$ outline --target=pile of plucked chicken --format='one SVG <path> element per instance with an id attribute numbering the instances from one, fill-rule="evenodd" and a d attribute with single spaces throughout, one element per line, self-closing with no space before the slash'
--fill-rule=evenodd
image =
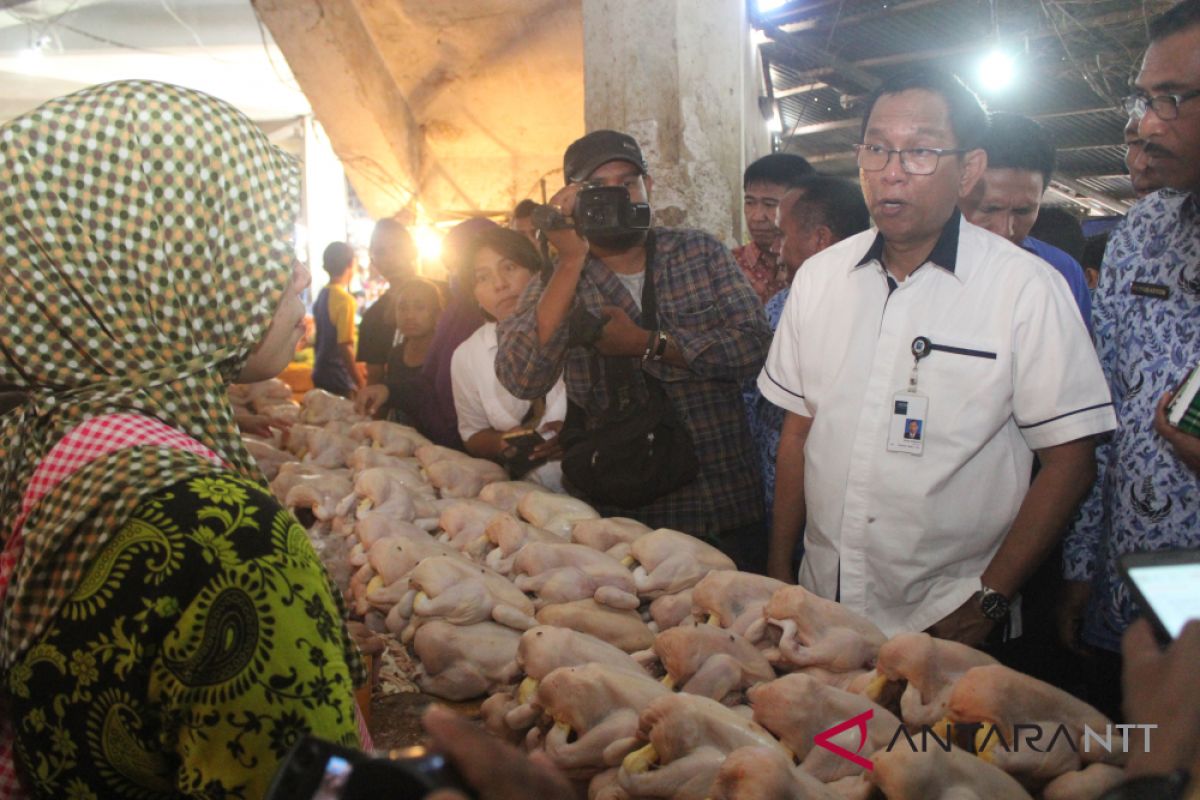
<path id="1" fill-rule="evenodd" d="M 290 427 L 270 439 L 246 437 L 280 501 L 297 512 L 334 580 L 344 591 L 357 629 L 404 643 L 417 666 L 413 679 L 425 693 L 452 700 L 482 699 L 483 721 L 492 733 L 531 751 L 540 749 L 592 798 L 871 798 L 938 800 L 1091 799 L 1121 780 L 1121 748 L 1082 747 L 1084 726 L 1103 733 L 1112 722 L 1068 693 L 1003 666 L 975 649 L 913 632 L 887 639 L 870 621 L 796 586 L 740 571 L 719 550 L 683 532 L 649 529 L 630 519 L 602 518 L 586 503 L 527 482 L 512 482 L 498 465 L 431 444 L 411 427 L 356 417 L 351 402 L 315 389 L 297 407 L 284 384 L 272 381 L 231 388 L 234 404 Z M 1014 733 L 1039 722 L 1046 735 L 1029 747 L 1029 728 L 1015 748 Z M 958 740 L 947 749 L 921 730 Z"/>

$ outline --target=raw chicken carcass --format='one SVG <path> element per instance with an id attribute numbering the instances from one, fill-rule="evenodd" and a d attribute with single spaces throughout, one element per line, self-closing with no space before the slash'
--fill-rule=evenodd
<path id="1" fill-rule="evenodd" d="M 504 468 L 494 462 L 483 459 L 444 459 L 424 467 L 429 480 L 440 492 L 443 498 L 475 498 L 484 486 L 494 482 L 507 480 L 508 476 Z"/>
<path id="2" fill-rule="evenodd" d="M 628 556 L 633 541 L 652 530 L 649 527 L 633 519 L 620 517 L 611 518 L 604 517 L 596 519 L 587 519 L 576 522 L 571 531 L 571 541 L 602 551 L 620 560 Z"/>
<path id="3" fill-rule="evenodd" d="M 487 525 L 493 518 L 505 513 L 488 504 L 475 499 L 458 499 L 447 504 L 442 510 L 438 518 L 438 526 L 445 534 L 444 538 L 455 548 L 474 557 L 482 556 L 492 545 L 486 534 Z"/>
<path id="4" fill-rule="evenodd" d="M 300 406 L 292 401 L 267 405 L 260 408 L 258 412 L 267 419 L 269 424 L 278 428 L 285 428 L 298 423 L 299 419 Z"/>
<path id="5" fill-rule="evenodd" d="M 742 747 L 763 747 L 776 751 L 786 759 L 789 755 L 782 745 L 763 728 L 736 711 L 708 698 L 689 694 L 668 694 L 653 700 L 640 715 L 637 738 L 650 744 L 624 757 L 619 776 L 619 785 L 633 796 L 673 798 L 677 800 L 701 800 L 708 797 L 723 761 L 728 754 Z"/>
<path id="6" fill-rule="evenodd" d="M 569 496 L 547 492 L 532 492 L 525 495 L 518 503 L 517 510 L 521 517 L 533 525 L 561 536 L 565 539 L 569 537 L 573 526 L 578 521 L 599 518 L 599 514 L 589 505 L 581 500 Z"/>
<path id="7" fill-rule="evenodd" d="M 630 557 L 638 566 L 633 570 L 639 596 L 651 599 L 667 594 L 674 594 L 692 587 L 712 570 L 736 570 L 734 562 L 716 548 L 690 535 L 667 529 L 659 529 L 638 538 L 632 543 Z"/>
<path id="8" fill-rule="evenodd" d="M 425 488 L 419 476 L 407 469 L 392 467 L 375 467 L 356 473 L 353 484 L 353 493 L 344 498 L 337 508 L 338 515 L 344 517 L 354 514 L 361 517 L 374 510 L 400 520 L 409 521 L 434 515 L 436 511 L 430 496 L 424 493 Z"/>
<path id="9" fill-rule="evenodd" d="M 748 631 L 753 627 L 757 632 L 764 626 L 755 624 L 763 619 L 763 610 L 774 593 L 786 585 L 782 582 L 772 578 L 738 571 L 718 570 L 709 573 L 694 586 L 692 591 L 693 613 L 697 620 L 706 621 L 749 638 Z"/>
<path id="10" fill-rule="evenodd" d="M 492 517 L 486 524 L 484 531 L 488 540 L 494 547 L 486 556 L 485 562 L 489 567 L 502 574 L 508 575 L 512 570 L 515 556 L 528 542 L 549 542 L 564 543 L 562 537 L 535 527 L 518 519 L 509 513 L 505 512 Z"/>
<path id="11" fill-rule="evenodd" d="M 427 693 L 450 700 L 459 701 L 482 695 L 513 683 L 518 675 L 515 658 L 520 636 L 517 632 L 507 627 L 488 622 L 462 626 L 435 621 L 422 626 L 413 639 L 413 647 L 420 664 L 417 675 L 417 684 Z"/>
<path id="12" fill-rule="evenodd" d="M 419 533 L 429 538 L 428 533 L 408 520 L 400 519 L 392 515 L 387 508 L 368 512 L 355 521 L 353 530 L 355 537 L 364 549 L 369 549 L 376 541 L 395 535 L 401 535 L 411 537 Z"/>
<path id="13" fill-rule="evenodd" d="M 715 800 L 807 800 L 843 800 L 842 796 L 801 770 L 794 768 L 792 761 L 774 748 L 746 747 L 734 751 L 727 756 L 718 772 L 711 797 Z"/>
<path id="14" fill-rule="evenodd" d="M 624 671 L 642 677 L 647 675 L 639 664 L 623 651 L 593 636 L 564 628 L 545 625 L 540 625 L 523 633 L 517 654 L 517 664 L 526 676 L 515 695 L 503 701 L 503 708 L 499 710 L 502 733 L 524 730 L 534 723 L 541 710 L 536 703 L 536 691 L 542 679 L 551 672 L 562 667 L 593 663 L 605 665 L 617 671 Z"/>
<path id="15" fill-rule="evenodd" d="M 356 423 L 351 430 L 351 437 L 360 441 L 368 441 L 372 446 L 386 454 L 401 457 L 411 456 L 418 447 L 429 444 L 429 440 L 414 428 L 382 420 Z"/>
<path id="16" fill-rule="evenodd" d="M 852 753 L 868 754 L 888 745 L 901 725 L 900 720 L 862 695 L 846 692 L 826 685 L 806 675 L 791 674 L 750 688 L 747 693 L 756 721 L 780 739 L 800 760 L 805 771 L 825 783 L 861 774 L 862 768 L 834 753 L 815 744 L 816 735 L 867 712 L 871 712 L 870 719 L 864 722 L 865 728 L 851 727 L 831 737 L 830 742 Z"/>
<path id="17" fill-rule="evenodd" d="M 878 701 L 888 692 L 888 684 L 907 682 L 899 701 L 901 715 L 910 729 L 925 725 L 935 726 L 946 717 L 949 699 L 955 682 L 970 668 L 998 663 L 994 658 L 972 647 L 953 641 L 935 638 L 923 633 L 904 633 L 894 637 L 880 647 L 876 666 L 865 692 L 871 699 Z"/>
<path id="18" fill-rule="evenodd" d="M 459 625 L 467 625 L 490 619 L 517 630 L 525 630 L 534 626 L 532 602 L 506 579 L 483 566 L 452 557 L 426 558 L 409 573 L 410 583 L 417 592 L 413 602 L 413 623 L 405 630 L 404 639 L 409 640 L 416 629 L 434 619 L 440 619 Z"/>
<path id="19" fill-rule="evenodd" d="M 657 634 L 653 648 L 666 671 L 670 685 L 692 694 L 697 694 L 723 702 L 731 693 L 775 678 L 774 671 L 761 652 L 743 637 L 712 625 L 692 625 L 675 627 Z"/>
<path id="20" fill-rule="evenodd" d="M 233 384 L 229 386 L 228 393 L 231 403 L 248 408 L 259 414 L 265 406 L 292 401 L 292 390 L 289 385 L 275 377 L 268 380 L 245 384 Z"/>
<path id="21" fill-rule="evenodd" d="M 1127 778 L 1124 770 L 1112 765 L 1096 762 L 1080 771 L 1065 773 L 1046 785 L 1041 794 L 1042 800 L 1095 800 Z"/>
<path id="22" fill-rule="evenodd" d="M 413 470 L 420 474 L 420 464 L 415 459 L 389 455 L 380 449 L 365 445 L 360 445 L 350 455 L 347 460 L 347 464 L 353 471 L 360 471 L 376 467 L 398 467 Z"/>
<path id="23" fill-rule="evenodd" d="M 873 667 L 880 646 L 887 640 L 882 632 L 869 621 L 836 602 L 824 599 L 798 586 L 786 586 L 773 594 L 764 610 L 765 620 L 783 630 L 777 651 L 781 662 L 773 661 L 779 668 L 818 667 L 835 672 L 843 672 Z"/>
<path id="24" fill-rule="evenodd" d="M 280 449 L 265 441 L 254 437 L 244 436 L 243 440 L 246 448 L 264 474 L 268 481 L 274 480 L 283 464 L 296 461 L 296 459 L 292 454 Z"/>
<path id="25" fill-rule="evenodd" d="M 343 398 L 321 389 L 313 389 L 306 393 L 302 399 L 300 417 L 301 421 L 307 424 L 321 426 L 334 421 L 357 421 L 362 419 L 355 411 L 353 401 Z"/>
<path id="26" fill-rule="evenodd" d="M 653 645 L 655 636 L 637 612 L 616 609 L 596 603 L 594 599 L 586 599 L 562 604 L 545 606 L 537 612 L 537 621 L 542 624 L 562 627 L 592 635 L 628 653 L 646 650 Z"/>
<path id="27" fill-rule="evenodd" d="M 328 469 L 297 461 L 290 461 L 282 464 L 276 477 L 270 484 L 272 492 L 282 504 L 289 490 L 299 484 L 307 482 L 323 477 L 337 476 L 345 479 L 352 489 L 352 477 L 350 471 L 345 469 Z"/>
<path id="28" fill-rule="evenodd" d="M 598 663 L 559 668 L 546 675 L 537 687 L 535 701 L 556 723 L 545 737 L 545 752 L 555 764 L 573 778 L 586 780 L 605 768 L 616 766 L 638 743 L 636 738 L 640 714 L 653 700 L 670 694 L 670 690 L 648 676 Z"/>
<path id="29" fill-rule="evenodd" d="M 548 492 L 546 488 L 530 481 L 498 481 L 487 485 L 481 489 L 478 499 L 488 503 L 510 514 L 517 514 L 517 506 L 523 497 L 531 492 Z"/>
<path id="30" fill-rule="evenodd" d="M 275 480 L 285 477 L 292 484 L 284 496 L 283 505 L 288 508 L 309 508 L 317 520 L 329 520 L 335 515 L 338 504 L 353 488 L 346 471 L 316 473 L 303 476 L 298 480 L 292 481 L 293 476 L 284 476 L 281 467 L 281 473 Z"/>
<path id="31" fill-rule="evenodd" d="M 1029 794 L 1010 775 L 956 747 L 947 752 L 938 746 L 928 747 L 924 753 L 905 746 L 877 752 L 871 758 L 874 768 L 867 773 L 868 780 L 880 789 L 889 800 L 1032 800 Z"/>
<path id="32" fill-rule="evenodd" d="M 1093 742 L 1089 748 L 1082 747 L 1085 726 L 1096 732 L 1110 731 L 1111 721 L 1091 706 L 1056 687 L 1001 665 L 988 665 L 968 669 L 953 686 L 948 703 L 949 719 L 954 722 L 985 723 L 975 734 L 975 749 L 981 759 L 994 764 L 1029 786 L 1039 787 L 1065 773 L 1081 769 L 1083 765 L 1098 762 L 1122 766 L 1126 757 L 1118 743 L 1110 752 Z M 1038 724 L 1042 727 L 1041 742 L 1030 738 L 1035 735 L 1028 727 L 1022 731 L 1020 744 L 1014 741 L 1014 725 Z M 1060 726 L 1064 727 L 1067 735 L 1056 736 Z"/>
<path id="33" fill-rule="evenodd" d="M 434 444 L 427 444 L 419 447 L 414 451 L 414 455 L 424 469 L 437 462 L 444 460 L 473 460 L 473 457 L 462 451 Z"/>
<path id="34" fill-rule="evenodd" d="M 605 554 L 582 545 L 568 543 L 530 542 L 520 549 L 513 562 L 514 583 L 521 591 L 535 595 L 537 605 L 558 604 L 592 597 L 601 604 L 620 609 L 636 609 L 639 605 L 632 574 L 617 561 Z"/>
<path id="35" fill-rule="evenodd" d="M 339 468 L 345 466 L 349 458 L 358 445 L 356 441 L 331 429 L 322 429 L 308 435 L 306 441 L 306 448 L 302 460 L 306 463 L 310 463 L 327 468 Z"/>
<path id="36" fill-rule="evenodd" d="M 688 589 L 676 594 L 660 596 L 651 602 L 649 608 L 650 615 L 657 633 L 667 630 L 676 626 L 695 621 L 692 615 L 693 602 L 692 597 L 692 590 Z"/>

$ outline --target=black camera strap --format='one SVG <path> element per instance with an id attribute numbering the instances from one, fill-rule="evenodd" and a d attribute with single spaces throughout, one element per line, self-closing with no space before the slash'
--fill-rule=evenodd
<path id="1" fill-rule="evenodd" d="M 655 378 L 640 367 L 640 357 L 618 356 L 609 356 L 604 359 L 610 411 L 622 410 L 637 402 L 637 376 L 639 372 L 649 393 L 657 383 Z M 657 300 L 653 272 L 656 250 L 655 234 L 652 229 L 648 234 L 645 244 L 646 256 L 641 302 L 641 327 L 653 332 L 657 327 Z"/>
<path id="2" fill-rule="evenodd" d="M 641 373 L 648 391 L 658 382 L 651 374 L 638 368 L 641 357 L 607 356 L 603 360 L 605 371 L 605 381 L 608 399 L 607 414 L 618 413 L 637 401 L 637 373 Z M 645 242 L 646 257 L 641 302 L 641 327 L 653 332 L 657 327 L 657 299 L 653 276 L 653 269 L 656 251 L 655 232 L 650 229 Z M 585 411 L 573 401 L 568 401 L 568 409 L 563 428 L 582 430 L 586 427 L 584 423 Z"/>

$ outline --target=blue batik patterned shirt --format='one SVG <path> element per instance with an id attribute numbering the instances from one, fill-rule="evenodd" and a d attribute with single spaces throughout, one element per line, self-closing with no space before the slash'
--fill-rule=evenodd
<path id="1" fill-rule="evenodd" d="M 782 425 L 785 414 L 784 410 L 764 398 L 758 389 L 756 379 L 746 381 L 743 391 L 751 433 L 761 459 L 765 497 L 766 518 L 769 531 L 773 516 L 773 503 L 777 457 Z M 770 298 L 764 308 L 772 331 L 777 330 L 791 287 L 787 286 Z"/>
<path id="2" fill-rule="evenodd" d="M 1120 426 L 1110 441 L 1097 450 L 1099 477 L 1064 545 L 1065 576 L 1071 580 L 1091 580 L 1092 594 L 1083 629 L 1084 641 L 1112 651 L 1119 650 L 1121 634 L 1139 612 L 1118 573 L 1116 560 L 1125 553 L 1181 547 L 1200 548 L 1200 478 L 1178 459 L 1170 445 L 1153 430 L 1155 407 L 1164 393 L 1174 390 L 1189 370 L 1200 361 L 1200 206 L 1196 196 L 1163 190 L 1140 201 L 1112 233 L 1103 262 L 1100 282 L 1093 303 L 1093 319 L 1099 357 L 1110 386 Z"/>

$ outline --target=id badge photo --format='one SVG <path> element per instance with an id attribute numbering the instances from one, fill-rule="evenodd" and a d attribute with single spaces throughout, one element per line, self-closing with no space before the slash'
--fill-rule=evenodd
<path id="1" fill-rule="evenodd" d="M 918 456 L 922 455 L 925 437 L 928 406 L 928 398 L 924 395 L 912 392 L 898 392 L 893 396 L 891 417 L 888 429 L 888 451 L 906 453 Z"/>

